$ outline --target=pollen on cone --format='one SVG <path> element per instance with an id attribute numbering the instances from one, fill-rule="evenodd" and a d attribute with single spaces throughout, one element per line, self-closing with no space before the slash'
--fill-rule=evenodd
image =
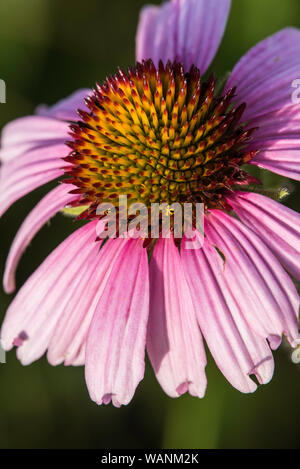
<path id="1" fill-rule="evenodd" d="M 86 213 L 91 216 L 100 202 L 109 202 L 117 206 L 119 195 L 127 195 L 131 204 L 141 202 L 148 206 L 152 203 L 197 202 L 204 203 L 206 208 L 226 208 L 224 193 L 235 184 L 245 184 L 249 183 L 248 174 L 240 168 L 251 159 L 255 152 L 244 154 L 243 148 L 251 136 L 252 130 L 245 131 L 238 125 L 245 107 L 241 105 L 236 109 L 229 109 L 234 93 L 234 88 L 224 96 L 215 97 L 215 81 L 212 76 L 206 83 L 202 83 L 199 70 L 194 66 L 186 73 L 181 64 L 168 62 L 165 67 L 161 61 L 158 68 L 149 60 L 130 68 L 126 72 L 120 69 L 116 75 L 108 77 L 104 85 L 97 84 L 93 94 L 85 100 L 90 112 L 80 112 L 81 121 L 71 125 L 72 141 L 68 143 L 72 150 L 66 161 L 73 164 L 64 170 L 72 176 L 70 180 L 84 197 L 89 209 Z"/>

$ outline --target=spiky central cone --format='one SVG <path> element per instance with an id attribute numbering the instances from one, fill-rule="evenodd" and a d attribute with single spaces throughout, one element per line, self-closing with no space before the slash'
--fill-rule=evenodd
<path id="1" fill-rule="evenodd" d="M 93 216 L 99 203 L 109 202 L 117 206 L 119 195 L 128 195 L 128 205 L 141 202 L 148 206 L 155 202 L 171 204 L 175 202 L 203 202 L 206 208 L 226 208 L 224 194 L 236 184 L 247 184 L 253 179 L 240 167 L 250 160 L 255 152 L 246 153 L 243 149 L 253 130 L 246 130 L 239 124 L 245 105 L 234 109 L 231 104 L 234 94 L 234 88 L 222 97 L 215 97 L 215 81 L 211 78 L 207 83 L 201 83 L 199 70 L 193 66 L 187 74 L 179 63 L 160 64 L 158 70 L 149 60 L 128 69 L 127 73 L 121 70 L 113 77 L 109 77 L 103 85 L 97 85 L 92 95 L 85 100 L 90 112 L 79 111 L 82 121 L 71 125 L 73 141 L 68 143 L 73 151 L 65 160 L 72 164 L 66 171 L 73 177 L 67 180 L 78 187 L 74 192 L 84 195 L 81 202 L 89 206 L 85 216 Z"/>

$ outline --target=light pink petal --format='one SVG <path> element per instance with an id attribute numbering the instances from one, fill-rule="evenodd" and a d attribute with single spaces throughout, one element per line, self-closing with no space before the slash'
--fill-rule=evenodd
<path id="1" fill-rule="evenodd" d="M 300 214 L 269 198 L 258 194 L 242 192 L 238 192 L 228 198 L 228 203 L 232 206 L 236 213 L 243 222 L 257 233 L 271 249 L 287 270 L 298 280 L 300 280 Z"/>
<path id="2" fill-rule="evenodd" d="M 237 220 L 222 212 L 214 210 L 210 212 L 206 222 L 206 233 L 211 243 L 217 247 L 225 258 L 224 269 L 224 279 L 240 307 L 243 314 L 249 325 L 260 336 L 268 338 L 272 348 L 278 348 L 282 334 L 286 335 L 293 348 L 299 343 L 298 321 L 299 301 L 299 296 L 291 279 L 262 239 L 257 236 L 254 232 Z"/>
<path id="3" fill-rule="evenodd" d="M 30 172 L 32 165 L 36 165 L 40 163 L 51 168 L 54 165 L 61 167 L 67 165 L 60 159 L 69 153 L 68 147 L 62 142 L 52 144 L 50 142 L 44 145 L 31 147 L 29 150 L 24 150 L 21 155 L 8 162 L 3 163 L 1 170 L 1 184 L 5 184 L 5 178 L 12 177 L 16 180 L 20 178 L 21 171 L 27 170 Z"/>
<path id="4" fill-rule="evenodd" d="M 26 248 L 43 225 L 48 221 L 58 212 L 69 203 L 79 198 L 78 195 L 69 194 L 69 190 L 76 188 L 68 184 L 60 184 L 43 198 L 30 213 L 24 221 L 19 230 L 11 246 L 5 267 L 4 278 L 4 288 L 7 293 L 12 293 L 15 289 L 15 274 L 20 259 Z"/>
<path id="5" fill-rule="evenodd" d="M 23 364 L 29 364 L 41 357 L 47 348 L 56 326 L 57 321 L 68 303 L 72 300 L 74 293 L 84 280 L 91 263 L 95 261 L 99 251 L 99 242 L 95 243 L 97 222 L 90 222 L 72 234 L 54 250 L 25 283 L 9 307 L 1 331 L 1 344 L 7 350 L 11 349 L 13 345 L 19 345 L 17 355 Z"/>
<path id="6" fill-rule="evenodd" d="M 85 344 L 87 335 L 95 310 L 106 284 L 109 279 L 114 263 L 114 259 L 118 256 L 121 249 L 125 247 L 126 241 L 123 239 L 110 239 L 105 244 L 98 254 L 87 267 L 87 273 L 72 297 L 72 301 L 67 304 L 63 312 L 56 325 L 55 330 L 48 348 L 48 361 L 53 365 L 57 365 L 63 362 L 66 365 L 83 364 L 85 360 Z"/>
<path id="7" fill-rule="evenodd" d="M 210 224 L 207 220 L 206 225 L 206 233 L 214 247 L 216 245 L 224 257 L 223 264 L 223 280 L 229 293 L 234 299 L 238 305 L 241 314 L 248 323 L 248 327 L 252 329 L 261 337 L 268 340 L 272 349 L 277 349 L 281 343 L 283 330 L 281 318 L 281 312 L 269 291 L 262 296 L 257 294 L 256 283 L 259 279 L 257 274 L 252 283 L 248 278 L 249 266 L 249 261 L 251 268 L 251 263 L 237 242 L 231 237 L 229 242 L 226 238 L 226 234 L 220 228 L 220 233 L 214 229 L 215 222 Z M 274 315 L 274 308 L 276 313 Z"/>
<path id="8" fill-rule="evenodd" d="M 237 94 L 239 103 L 245 102 L 247 106 L 244 116 L 245 120 L 255 124 L 255 120 L 258 116 L 293 105 L 292 98 L 293 89 L 292 84 L 294 80 L 300 77 L 300 63 L 299 59 L 300 51 L 300 31 L 294 28 L 287 28 L 262 41 L 251 49 L 237 64 L 233 70 L 226 86 L 227 90 L 237 85 Z"/>
<path id="9" fill-rule="evenodd" d="M 47 144 L 50 145 L 59 142 L 63 143 L 67 139 L 69 130 L 69 124 L 52 118 L 39 116 L 26 116 L 12 121 L 3 128 L 1 136 L 1 141 L 0 160 L 4 162 L 12 159 L 17 156 L 21 156 L 24 152 L 23 146 L 28 145 L 28 149 L 31 148 L 43 146 Z"/>
<path id="10" fill-rule="evenodd" d="M 56 120 L 44 117 L 31 116 L 16 120 L 5 127 L 2 133 L 2 146 L 0 152 L 0 157 L 2 164 L 0 171 L 0 217 L 16 201 L 38 187 L 62 175 L 63 171 L 61 168 L 68 165 L 60 159 L 66 156 L 71 152 L 64 142 L 67 140 L 69 128 L 67 124 Z"/>
<path id="11" fill-rule="evenodd" d="M 224 375 L 232 385 L 242 392 L 254 392 L 257 386 L 249 375 L 255 375 L 260 383 L 266 383 L 272 378 L 274 365 L 271 351 L 266 341 L 253 332 L 246 322 L 240 309 L 239 305 L 231 294 L 224 281 L 223 262 L 216 250 L 210 245 L 207 238 L 202 249 L 190 250 L 185 248 L 186 239 L 182 244 L 181 252 L 183 265 L 186 273 L 200 327 L 209 348 L 218 366 Z"/>
<path id="12" fill-rule="evenodd" d="M 84 342 L 76 355 L 76 357 L 68 360 L 68 359 L 65 360 L 64 365 L 67 366 L 83 366 L 85 363 L 85 353 L 86 343 Z"/>
<path id="13" fill-rule="evenodd" d="M 89 331 L 86 347 L 86 379 L 91 398 L 98 404 L 107 404 L 112 401 L 116 407 L 128 404 L 132 398 L 138 384 L 143 378 L 145 365 L 144 360 L 145 353 L 146 333 L 149 309 L 149 288 L 147 252 L 143 247 L 142 239 L 135 240 L 131 239 L 127 241 L 125 248 L 115 260 L 111 274 L 98 303 Z"/>
<path id="14" fill-rule="evenodd" d="M 206 389 L 206 377 L 205 373 L 206 357 L 202 339 L 190 293 L 184 274 L 179 253 L 172 239 L 159 239 L 155 247 L 150 266 L 150 312 L 147 342 L 147 348 L 150 359 L 158 380 L 165 392 L 172 397 L 177 397 L 186 392 L 194 396 L 203 397 Z"/>
<path id="15" fill-rule="evenodd" d="M 169 60 L 181 62 L 187 71 L 193 64 L 200 69 L 201 74 L 205 73 L 216 53 L 222 38 L 226 24 L 231 4 L 230 0 L 180 0 L 172 0 L 159 7 L 153 6 L 145 6 L 141 12 L 136 41 L 136 57 L 138 61 L 151 58 L 157 66 L 160 59 L 165 63 Z"/>
<path id="16" fill-rule="evenodd" d="M 20 118 L 6 125 L 2 132 L 1 139 L 0 160 L 2 164 L 0 171 L 0 216 L 16 201 L 38 187 L 62 175 L 62 167 L 67 165 L 60 159 L 70 154 L 70 149 L 65 145 L 65 141 L 69 139 L 69 125 L 67 121 L 79 119 L 77 112 L 78 108 L 86 109 L 83 99 L 89 94 L 91 90 L 80 90 L 71 96 L 48 108 L 43 106 L 38 109 L 38 115 Z"/>
<path id="17" fill-rule="evenodd" d="M 76 91 L 72 94 L 66 98 L 61 100 L 57 103 L 51 106 L 41 105 L 36 109 L 36 113 L 41 116 L 53 117 L 57 119 L 69 121 L 77 121 L 79 118 L 77 112 L 78 108 L 79 109 L 87 111 L 88 110 L 85 104 L 84 99 L 91 93 L 91 89 L 81 89 Z"/>
<path id="18" fill-rule="evenodd" d="M 59 158 L 68 155 L 68 149 L 63 143 L 51 146 L 47 146 L 42 148 L 29 151 L 30 154 L 25 154 L 20 157 L 2 165 L 0 169 L 0 217 L 16 201 L 38 187 L 62 175 L 63 173 L 62 167 L 67 165 Z"/>

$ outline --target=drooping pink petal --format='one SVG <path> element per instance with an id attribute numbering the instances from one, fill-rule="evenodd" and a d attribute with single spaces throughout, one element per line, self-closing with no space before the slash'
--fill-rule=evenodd
<path id="1" fill-rule="evenodd" d="M 192 250 L 185 248 L 186 239 L 183 240 L 181 251 L 182 261 L 188 281 L 199 324 L 208 346 L 219 368 L 231 384 L 242 392 L 246 393 L 255 391 L 256 385 L 249 375 L 255 375 L 260 383 L 265 384 L 272 378 L 274 365 L 271 351 L 266 341 L 253 332 L 245 320 L 239 306 L 224 281 L 223 261 L 219 255 L 206 238 L 202 249 Z"/>
<path id="2" fill-rule="evenodd" d="M 149 309 L 149 287 L 147 254 L 141 239 L 128 239 L 124 250 L 116 257 L 110 277 L 100 298 L 89 330 L 86 347 L 86 363 L 85 367 L 87 384 L 92 400 L 99 404 L 106 404 L 112 401 L 116 407 L 128 404 L 132 398 L 138 384 L 143 377 L 145 364 L 144 362 L 147 326 Z"/>
<path id="3" fill-rule="evenodd" d="M 251 125 L 255 123 L 255 119 L 261 115 L 292 106 L 292 94 L 294 90 L 292 86 L 293 81 L 300 76 L 300 63 L 299 59 L 300 49 L 300 31 L 294 28 L 286 28 L 262 41 L 245 54 L 234 68 L 226 86 L 227 90 L 235 86 L 237 87 L 237 98 L 239 103 L 245 102 L 247 107 L 243 116 L 246 121 L 251 121 Z"/>
<path id="4" fill-rule="evenodd" d="M 205 73 L 216 53 L 222 38 L 226 24 L 231 4 L 230 0 L 180 0 L 171 0 L 159 6 L 147 6 L 141 11 L 136 40 L 136 57 L 138 61 L 151 58 L 157 66 L 160 59 L 165 63 L 169 60 L 181 62 L 188 71 L 192 64 L 200 69 L 201 74 Z"/>
<path id="5" fill-rule="evenodd" d="M 265 114 L 255 120 L 255 125 L 260 128 L 253 134 L 253 138 L 247 150 L 259 149 L 259 153 L 251 160 L 252 164 L 293 179 L 300 180 L 300 112 L 299 105 L 294 105 L 283 109 Z"/>
<path id="6" fill-rule="evenodd" d="M 280 344 L 282 334 L 285 334 L 294 348 L 299 342 L 298 322 L 299 296 L 291 279 L 262 239 L 239 221 L 220 211 L 215 210 L 210 212 L 206 222 L 206 234 L 213 245 L 217 247 L 225 258 L 224 266 L 224 279 L 231 292 L 240 306 L 242 312 L 250 327 L 260 336 L 268 338 L 272 348 L 277 348 Z"/>
<path id="7" fill-rule="evenodd" d="M 17 355 L 23 364 L 29 364 L 41 357 L 47 348 L 56 326 L 57 321 L 72 298 L 76 290 L 84 280 L 91 264 L 97 257 L 99 250 L 99 243 L 95 243 L 97 222 L 90 222 L 72 234 L 54 250 L 26 282 L 12 302 L 7 312 L 1 331 L 1 342 L 4 349 L 10 350 L 13 345 L 18 345 Z"/>
<path id="8" fill-rule="evenodd" d="M 283 265 L 297 280 L 300 280 L 300 214 L 269 198 L 259 194 L 243 192 L 237 192 L 230 196 L 227 200 L 241 220 L 248 226 L 254 230 L 272 250 Z"/>
<path id="9" fill-rule="evenodd" d="M 95 310 L 106 284 L 109 279 L 114 263 L 114 259 L 118 256 L 121 249 L 125 248 L 126 240 L 118 238 L 108 240 L 94 259 L 86 266 L 87 272 L 79 286 L 74 293 L 71 301 L 67 304 L 56 325 L 48 350 L 47 358 L 51 365 L 57 365 L 63 362 L 65 365 L 76 364 L 83 364 L 85 360 L 85 344 L 87 335 Z"/>
<path id="10" fill-rule="evenodd" d="M 88 110 L 85 104 L 84 99 L 91 93 L 91 89 L 81 89 L 76 91 L 68 97 L 61 100 L 54 105 L 50 106 L 45 105 L 41 105 L 36 109 L 36 113 L 41 116 L 53 117 L 60 120 L 73 121 L 77 121 L 78 117 L 77 110 L 79 109 L 87 111 Z"/>
<path id="11" fill-rule="evenodd" d="M 60 169 L 66 164 L 59 158 L 68 155 L 68 149 L 63 143 L 55 145 L 42 147 L 44 148 L 31 150 L 30 155 L 26 159 L 27 153 L 22 156 L 7 163 L 4 163 L 0 170 L 0 216 L 15 202 L 19 199 L 40 186 L 62 175 L 64 170 Z"/>
<path id="12" fill-rule="evenodd" d="M 30 149 L 39 148 L 48 145 L 62 143 L 67 139 L 69 130 L 69 124 L 50 117 L 38 116 L 27 116 L 15 120 L 9 123 L 2 129 L 1 140 L 0 161 L 7 162 L 13 158 L 21 156 Z"/>
<path id="13" fill-rule="evenodd" d="M 248 264 L 251 264 L 246 255 L 241 252 L 237 260 L 236 251 L 241 251 L 240 246 L 231 239 L 231 243 L 226 244 L 224 234 L 221 229 L 219 234 L 213 230 L 214 224 L 207 223 L 207 232 L 210 240 L 220 251 L 224 257 L 223 268 L 223 280 L 228 290 L 235 300 L 239 307 L 241 313 L 247 322 L 249 327 L 251 328 L 261 337 L 268 340 L 272 349 L 277 349 L 281 343 L 283 330 L 282 321 L 278 317 L 280 318 L 280 311 L 272 296 L 268 291 L 262 296 L 257 294 L 255 286 L 255 282 L 249 282 L 248 275 Z M 274 304 L 275 303 L 275 316 L 273 313 Z M 255 280 L 258 281 L 257 275 Z"/>
<path id="14" fill-rule="evenodd" d="M 147 342 L 147 348 L 150 359 L 158 380 L 165 392 L 172 397 L 177 397 L 186 392 L 194 396 L 203 397 L 206 389 L 206 378 L 205 374 L 206 358 L 201 335 L 197 322 L 196 315 L 187 283 L 184 274 L 179 253 L 172 238 L 168 239 L 159 239 L 155 247 L 150 266 L 150 311 Z"/>
<path id="15" fill-rule="evenodd" d="M 70 149 L 65 145 L 65 141 L 69 139 L 69 120 L 78 120 L 77 108 L 86 109 L 83 99 L 90 90 L 81 90 L 50 108 L 41 107 L 38 111 L 39 115 L 24 117 L 7 124 L 2 131 L 1 139 L 0 160 L 2 164 L 0 170 L 0 216 L 16 201 L 38 187 L 52 180 L 57 178 L 63 174 L 62 167 L 68 165 L 60 159 L 70 154 Z"/>
<path id="16" fill-rule="evenodd" d="M 50 220 L 53 216 L 69 203 L 79 198 L 79 196 L 77 195 L 68 194 L 70 190 L 75 187 L 68 184 L 60 184 L 43 198 L 29 214 L 22 224 L 12 244 L 10 250 L 6 263 L 3 282 L 5 291 L 8 293 L 12 293 L 15 289 L 15 274 L 20 259 L 26 248 L 30 243 L 36 234 L 46 222 Z"/>

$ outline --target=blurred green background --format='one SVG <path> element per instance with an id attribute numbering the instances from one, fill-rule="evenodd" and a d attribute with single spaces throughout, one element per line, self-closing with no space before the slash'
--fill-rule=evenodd
<path id="1" fill-rule="evenodd" d="M 289 350 L 283 346 L 280 351 L 275 352 L 276 368 L 274 379 L 269 385 L 262 387 L 253 395 L 242 395 L 228 384 L 209 357 L 207 396 L 202 401 L 188 396 L 173 400 L 163 394 L 148 363 L 145 379 L 139 387 L 131 404 L 125 408 L 99 407 L 90 401 L 85 385 L 82 368 L 51 367 L 44 359 L 28 367 L 23 367 L 16 361 L 14 352 L 7 354 L 7 364 L 0 364 L 0 448 L 281 448 L 299 448 L 300 396 L 300 367 L 291 363 Z M 7 104 L 0 104 L 0 126 L 17 117 L 32 113 L 38 103 L 53 103 L 80 87 L 91 86 L 115 71 L 118 65 L 125 67 L 134 62 L 134 40 L 139 10 L 146 2 L 142 0 L 63 0 L 0 0 L 0 77 L 7 83 Z M 233 6 L 224 40 L 212 68 L 219 76 L 231 69 L 240 56 L 261 39 L 288 25 L 300 26 L 300 0 L 233 0 Z M 43 228 L 25 254 L 19 267 L 17 279 L 19 287 L 46 256 L 76 226 L 72 221 L 58 214 L 47 227 Z M 15 204 L 0 220 L 1 240 L 0 271 L 2 275 L 7 252 L 18 227 L 31 208 L 52 185 L 38 190 Z M 291 207 L 300 209 L 299 184 L 286 202 Z M 0 289 L 1 319 L 11 299 Z M 281 178 L 266 175 L 264 179 L 268 184 L 281 183 Z"/>

